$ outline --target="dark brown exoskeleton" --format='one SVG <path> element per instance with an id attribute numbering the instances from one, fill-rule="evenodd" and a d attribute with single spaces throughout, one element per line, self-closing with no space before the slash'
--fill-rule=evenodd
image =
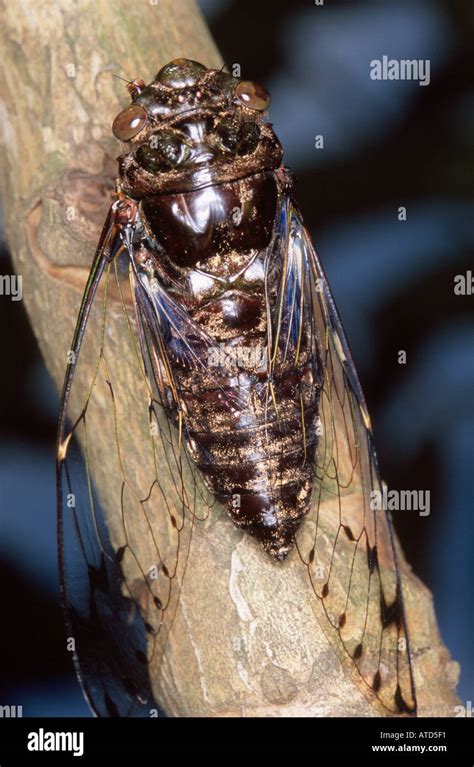
<path id="1" fill-rule="evenodd" d="M 136 88 L 132 105 L 115 119 L 114 134 L 128 143 L 128 150 L 120 159 L 120 182 L 123 193 L 139 203 L 133 249 L 137 276 L 167 327 L 166 350 L 177 398 L 170 400 L 162 371 L 155 371 L 154 380 L 163 382 L 161 397 L 183 419 L 184 434 L 190 453 L 217 498 L 223 502 L 235 524 L 254 535 L 269 553 L 282 560 L 293 545 L 295 529 L 308 509 L 312 485 L 311 469 L 316 443 L 318 393 L 320 385 L 317 356 L 311 354 L 311 325 L 301 320 L 301 338 L 286 351 L 279 342 L 271 347 L 269 329 L 276 333 L 279 307 L 278 301 L 285 258 L 284 236 L 279 225 L 284 195 L 289 193 L 288 175 L 282 162 L 282 148 L 270 125 L 264 120 L 270 97 L 263 87 L 237 80 L 222 71 L 208 70 L 194 61 L 178 60 L 163 68 L 148 88 Z M 165 298 L 152 287 L 158 282 Z"/>
<path id="2" fill-rule="evenodd" d="M 334 646 L 366 693 L 391 714 L 414 714 L 416 705 L 399 573 L 388 517 L 377 517 L 370 503 L 372 493 L 381 489 L 369 418 L 359 382 L 325 275 L 292 196 L 292 176 L 282 163 L 282 148 L 265 116 L 271 98 L 263 87 L 183 58 L 164 66 L 148 86 L 138 79 L 128 84 L 132 102 L 114 121 L 113 132 L 126 146 L 119 159 L 118 198 L 111 207 L 87 285 L 75 333 L 62 398 L 58 442 L 59 529 L 63 591 L 68 624 L 78 643 L 77 655 L 85 690 L 96 712 L 102 715 L 133 715 L 148 696 L 143 669 L 147 667 L 146 644 L 130 618 L 130 600 L 143 618 L 142 633 L 158 636 L 177 576 L 170 549 L 179 561 L 181 535 L 188 519 L 196 523 L 193 495 L 203 497 L 200 481 L 238 526 L 251 534 L 276 561 L 299 555 Z M 114 334 L 104 298 L 97 363 L 90 380 L 75 373 L 92 302 L 114 267 L 119 294 L 123 297 L 118 264 L 124 255 L 128 265 L 137 334 L 123 305 L 133 347 L 141 356 L 148 401 L 136 405 L 148 410 L 150 426 L 157 427 L 160 452 L 154 444 L 137 457 L 124 455 L 128 416 L 114 382 L 123 379 L 120 368 L 113 375 L 106 345 Z M 91 432 L 94 403 L 114 438 L 107 445 L 109 461 L 116 461 L 117 486 L 109 482 L 108 519 L 114 522 L 110 541 L 94 485 L 104 474 Z M 163 509 L 170 535 L 161 541 L 152 519 Z M 153 582 L 147 573 L 151 558 L 157 561 L 161 581 Z M 311 514 L 314 532 L 299 538 L 304 518 Z M 80 501 L 73 463 L 79 465 L 85 497 Z M 141 562 L 137 549 L 148 552 Z"/>

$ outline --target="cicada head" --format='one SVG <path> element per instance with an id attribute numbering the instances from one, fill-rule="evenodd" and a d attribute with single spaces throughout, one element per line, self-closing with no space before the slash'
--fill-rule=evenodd
<path id="1" fill-rule="evenodd" d="M 113 124 L 114 136 L 127 144 L 127 151 L 119 157 L 122 188 L 132 197 L 141 198 L 150 194 L 188 191 L 212 184 L 243 178 L 255 173 L 276 168 L 281 164 L 282 148 L 270 125 L 266 120 L 270 96 L 264 87 L 254 82 L 239 80 L 220 70 L 209 69 L 197 62 L 186 59 L 176 59 L 163 67 L 147 87 L 137 79 L 128 85 L 133 102 L 117 116 Z"/>

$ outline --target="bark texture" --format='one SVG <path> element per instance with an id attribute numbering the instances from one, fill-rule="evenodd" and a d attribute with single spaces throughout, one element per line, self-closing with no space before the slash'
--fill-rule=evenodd
<path id="1" fill-rule="evenodd" d="M 2 75 L 0 86 L 2 188 L 7 239 L 18 274 L 22 274 L 25 305 L 51 376 L 60 388 L 82 291 L 114 187 L 118 146 L 110 131 L 111 121 L 128 100 L 123 83 L 111 74 L 150 81 L 158 69 L 172 58 L 187 57 L 217 68 L 223 63 L 193 0 L 160 0 L 156 3 L 93 0 L 27 0 L 1 3 Z M 169 715 L 248 716 L 370 716 L 378 714 L 348 678 L 318 625 L 301 572 L 291 558 L 278 568 L 258 547 L 222 517 L 203 534 L 193 537 L 185 581 L 162 672 L 150 669 L 157 698 Z M 405 595 L 415 661 L 415 674 L 420 715 L 453 715 L 457 699 L 454 691 L 459 671 L 439 637 L 430 593 L 403 563 Z M 125 358 L 121 360 L 125 396 L 133 397 L 132 363 Z M 116 319 L 116 349 L 119 354 L 123 320 Z"/>

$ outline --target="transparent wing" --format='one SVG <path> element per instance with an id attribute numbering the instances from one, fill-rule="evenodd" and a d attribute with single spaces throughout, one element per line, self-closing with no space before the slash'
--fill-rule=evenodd
<path id="1" fill-rule="evenodd" d="M 279 287 L 271 309 L 271 355 L 274 377 L 286 366 L 312 365 L 313 392 L 319 390 L 318 421 L 310 425 L 307 417 L 302 419 L 303 432 L 308 442 L 305 460 L 313 462 L 313 487 L 310 510 L 296 537 L 297 550 L 309 577 L 316 610 L 323 630 L 347 671 L 369 700 L 393 715 L 416 714 L 416 702 L 400 575 L 390 519 L 384 510 L 376 510 L 376 493 L 382 491 L 369 417 L 354 364 L 326 277 L 299 213 L 291 201 L 285 200 L 282 207 L 279 237 L 282 254 Z"/>
<path id="2" fill-rule="evenodd" d="M 137 300 L 133 273 L 129 275 L 130 251 L 110 212 L 81 305 L 63 390 L 57 448 L 58 526 L 62 593 L 67 619 L 69 646 L 74 652 L 77 671 L 90 705 L 98 716 L 150 716 L 157 707 L 152 688 L 161 670 L 161 662 L 173 621 L 186 566 L 188 548 L 195 521 L 206 519 L 213 500 L 194 469 L 181 440 L 173 408 L 169 407 L 169 381 L 156 382 L 151 357 L 160 362 L 163 340 L 152 308 Z"/>

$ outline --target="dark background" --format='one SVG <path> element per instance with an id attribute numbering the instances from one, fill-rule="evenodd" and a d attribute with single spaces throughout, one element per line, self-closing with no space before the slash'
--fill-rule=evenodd
<path id="1" fill-rule="evenodd" d="M 454 295 L 454 276 L 473 268 L 472 192 L 474 105 L 472 92 L 474 8 L 470 0 L 326 1 L 324 7 L 300 0 L 205 0 L 201 5 L 227 65 L 240 64 L 242 78 L 263 82 L 273 95 L 270 117 L 286 150 L 285 161 L 298 175 L 296 194 L 325 266 L 350 341 L 372 417 L 382 472 L 389 488 L 431 490 L 431 515 L 425 518 L 409 511 L 395 513 L 395 521 L 408 561 L 433 593 L 442 637 L 463 668 L 458 692 L 463 700 L 473 700 L 474 666 L 471 653 L 473 622 L 471 582 L 474 445 L 474 353 L 473 296 Z M 0 572 L 3 629 L 0 634 L 0 705 L 23 705 L 23 715 L 89 715 L 64 650 L 64 632 L 59 611 L 55 535 L 54 442 L 58 399 L 42 362 L 21 303 L 0 296 L 1 351 L 0 400 Z M 371 81 L 370 61 L 385 55 L 399 59 L 431 59 L 431 83 L 423 88 L 417 82 Z M 11 273 L 8 254 L 2 251 L 0 273 Z M 397 220 L 399 205 L 407 207 L 407 222 Z M 324 150 L 314 149 L 314 137 L 324 135 Z M 398 350 L 406 350 L 407 364 L 398 364 Z M 156 67 L 150 61 L 150 72 L 137 74 L 151 79 Z"/>

